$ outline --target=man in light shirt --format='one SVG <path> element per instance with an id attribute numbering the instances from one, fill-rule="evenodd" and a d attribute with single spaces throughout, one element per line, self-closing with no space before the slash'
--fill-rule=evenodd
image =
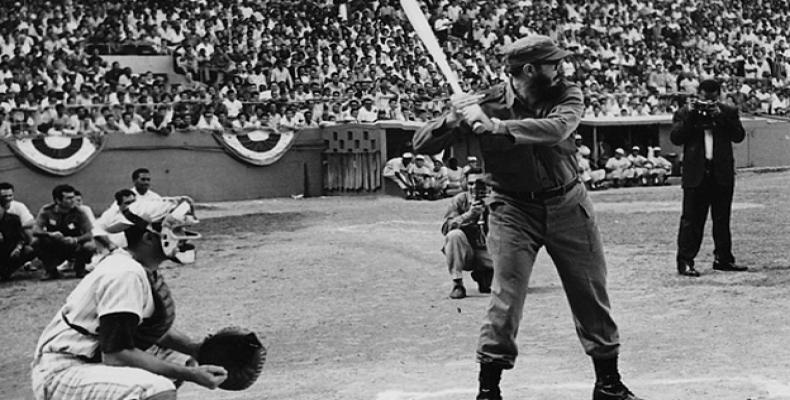
<path id="1" fill-rule="evenodd" d="M 625 186 L 634 176 L 634 172 L 631 161 L 626 158 L 624 150 L 621 148 L 616 148 L 614 156 L 608 159 L 605 166 L 607 173 L 606 178 L 612 181 L 615 187 Z"/>

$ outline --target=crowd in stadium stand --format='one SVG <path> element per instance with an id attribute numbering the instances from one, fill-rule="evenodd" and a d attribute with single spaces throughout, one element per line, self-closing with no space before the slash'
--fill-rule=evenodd
<path id="1" fill-rule="evenodd" d="M 446 106 L 449 89 L 402 14 L 396 0 L 362 1 L 323 0 L 303 1 L 224 0 L 27 0 L 23 2 L 3 1 L 0 11 L 0 135 L 29 131 L 57 134 L 116 131 L 131 133 L 148 130 L 165 133 L 171 129 L 194 127 L 213 129 L 267 126 L 284 130 L 345 121 L 367 122 L 385 119 L 422 121 L 438 116 Z M 466 90 L 481 90 L 507 77 L 498 48 L 530 33 L 548 34 L 574 53 L 561 64 L 564 75 L 584 87 L 587 117 L 666 115 L 674 111 L 704 78 L 714 77 L 723 80 L 723 100 L 738 105 L 743 112 L 782 115 L 788 111 L 789 49 L 786 37 L 790 28 L 788 0 L 615 0 L 502 0 L 498 1 L 444 0 L 424 2 L 426 12 Z M 172 55 L 176 70 L 189 78 L 186 83 L 172 84 L 165 77 L 103 61 L 101 54 Z"/>

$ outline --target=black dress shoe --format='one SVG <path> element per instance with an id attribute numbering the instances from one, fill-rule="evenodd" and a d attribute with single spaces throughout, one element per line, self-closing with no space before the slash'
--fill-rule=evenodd
<path id="1" fill-rule="evenodd" d="M 596 382 L 593 393 L 593 400 L 642 400 L 635 395 L 618 379 L 616 382 L 606 383 Z"/>
<path id="2" fill-rule="evenodd" d="M 480 389 L 476 397 L 476 400 L 503 400 L 499 389 Z"/>
<path id="3" fill-rule="evenodd" d="M 749 270 L 747 267 L 738 265 L 733 262 L 731 263 L 721 263 L 714 261 L 713 265 L 713 269 L 721 271 L 742 272 Z"/>
<path id="4" fill-rule="evenodd" d="M 689 262 L 681 260 L 677 260 L 677 269 L 679 274 L 684 276 L 695 277 L 699 277 L 700 273 L 693 267 L 693 262 Z"/>

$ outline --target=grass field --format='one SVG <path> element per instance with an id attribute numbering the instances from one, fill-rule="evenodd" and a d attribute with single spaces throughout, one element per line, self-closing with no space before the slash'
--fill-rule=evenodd
<path id="1" fill-rule="evenodd" d="M 477 370 L 474 357 L 477 335 L 488 297 L 478 294 L 472 281 L 466 277 L 470 298 L 449 300 L 450 281 L 441 254 L 441 216 L 448 202 L 412 202 L 390 197 L 334 197 L 296 200 L 268 200 L 206 207 L 200 229 L 206 239 L 199 244 L 198 262 L 188 266 L 167 266 L 165 272 L 177 303 L 177 326 L 197 337 L 227 325 L 243 325 L 263 334 L 270 354 L 261 379 L 245 392 L 208 391 L 189 383 L 178 392 L 181 399 L 353 399 L 388 400 L 423 399 L 451 400 L 475 398 Z M 751 270 L 746 273 L 712 272 L 710 225 L 697 264 L 703 275 L 695 280 L 675 275 L 674 256 L 681 195 L 679 186 L 609 190 L 592 194 L 608 260 L 610 295 L 622 338 L 621 368 L 628 386 L 647 399 L 709 400 L 790 399 L 790 172 L 762 174 L 744 173 L 738 177 L 732 223 L 735 256 Z M 535 268 L 519 337 L 520 357 L 514 370 L 505 372 L 502 387 L 506 399 L 589 399 L 593 378 L 592 368 L 576 337 L 566 299 L 550 259 L 542 251 Z M 4 345 L 0 366 L 0 399 L 30 399 L 29 364 L 36 339 L 77 281 L 40 282 L 21 274 L 14 282 L 0 284 L 0 332 Z"/>

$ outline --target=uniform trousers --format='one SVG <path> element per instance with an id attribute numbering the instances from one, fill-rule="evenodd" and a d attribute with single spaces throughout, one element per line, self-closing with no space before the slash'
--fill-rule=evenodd
<path id="1" fill-rule="evenodd" d="M 144 400 L 160 394 L 174 391 L 181 383 L 139 368 L 129 367 L 111 366 L 100 363 L 90 363 L 73 355 L 57 353 L 43 353 L 32 364 L 32 383 L 35 400 Z M 182 365 L 190 365 L 194 362 L 192 358 L 184 354 L 153 346 L 146 351 L 165 361 Z"/>
<path id="2" fill-rule="evenodd" d="M 544 246 L 555 264 L 572 311 L 577 334 L 586 353 L 594 358 L 605 359 L 617 357 L 619 349 L 618 329 L 610 314 L 609 300 L 606 288 L 606 267 L 600 235 L 595 222 L 592 204 L 583 185 L 577 185 L 564 194 L 541 201 L 520 199 L 494 192 L 490 204 L 488 248 L 493 260 L 494 273 L 491 298 L 481 330 L 477 352 L 478 362 L 495 364 L 505 369 L 513 368 L 518 353 L 516 338 L 523 313 L 528 284 L 537 252 Z"/>

